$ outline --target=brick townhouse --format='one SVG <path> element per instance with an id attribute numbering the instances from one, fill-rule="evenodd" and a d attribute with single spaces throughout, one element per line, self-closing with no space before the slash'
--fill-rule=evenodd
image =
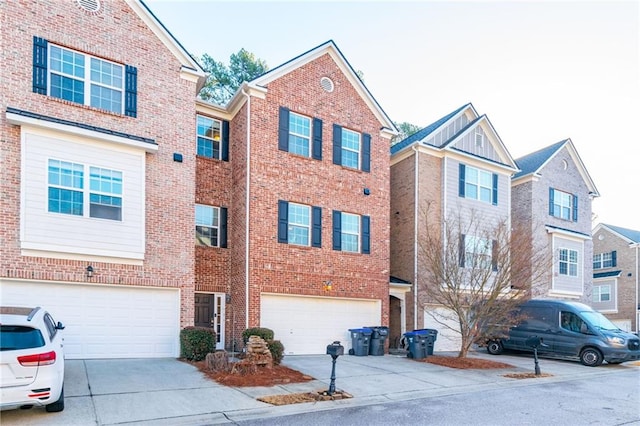
<path id="1" fill-rule="evenodd" d="M 388 324 L 389 280 L 389 141 L 396 129 L 332 41 L 324 43 L 243 86 L 225 107 L 195 99 L 206 74 L 140 0 L 0 2 L 5 25 L 2 31 L 3 75 L 1 158 L 5 174 L 1 183 L 0 274 L 2 304 L 43 305 L 67 325 L 65 336 L 68 358 L 178 356 L 178 330 L 192 324 L 212 326 L 218 331 L 218 347 L 238 348 L 241 330 L 249 326 L 272 327 L 288 353 L 321 353 L 332 340 L 348 340 L 347 328 Z"/>

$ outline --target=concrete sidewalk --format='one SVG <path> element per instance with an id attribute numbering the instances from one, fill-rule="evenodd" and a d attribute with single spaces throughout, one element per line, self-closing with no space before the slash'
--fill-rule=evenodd
<path id="1" fill-rule="evenodd" d="M 325 355 L 285 357 L 282 364 L 316 378 L 311 382 L 267 387 L 235 388 L 222 386 L 204 377 L 194 366 L 172 359 L 67 360 L 65 380 L 65 410 L 60 413 L 46 413 L 44 409 L 18 410 L 1 412 L 2 425 L 192 425 L 219 424 L 349 406 L 358 406 L 491 389 L 538 384 L 543 380 L 549 382 L 562 381 L 593 376 L 611 375 L 632 368 L 638 368 L 638 362 L 589 368 L 575 362 L 545 359 L 540 360 L 541 371 L 554 376 L 534 379 L 510 379 L 503 376 L 508 373 L 533 372 L 534 362 L 532 356 L 504 355 L 497 357 L 481 352 L 474 352 L 469 356 L 486 358 L 510 364 L 514 368 L 495 370 L 457 370 L 393 355 L 360 357 L 344 356 L 338 358 L 336 369 L 336 388 L 354 395 L 351 399 L 280 406 L 276 407 L 256 400 L 259 396 L 326 390 L 329 386 L 331 370 L 331 358 Z"/>

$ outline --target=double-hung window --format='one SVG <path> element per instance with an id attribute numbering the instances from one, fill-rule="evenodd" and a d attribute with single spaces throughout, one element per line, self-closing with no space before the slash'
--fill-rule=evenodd
<path id="1" fill-rule="evenodd" d="M 459 266 L 464 268 L 475 269 L 488 269 L 497 270 L 497 260 L 494 255 L 497 242 L 491 239 L 462 234 L 460 237 L 459 252 Z"/>
<path id="2" fill-rule="evenodd" d="M 49 43 L 42 38 L 34 37 L 33 72 L 33 92 L 44 94 L 64 100 L 134 117 L 137 113 L 137 68 L 117 63 Z"/>
<path id="3" fill-rule="evenodd" d="M 596 254 L 593 257 L 593 269 L 600 269 L 614 267 L 616 266 L 616 250 L 611 252 Z"/>
<path id="4" fill-rule="evenodd" d="M 84 216 L 88 210 L 89 217 L 122 221 L 123 173 L 119 171 L 53 159 L 48 160 L 48 212 L 80 216 Z M 88 191 L 85 184 L 85 176 L 88 168 L 89 186 Z M 88 209 L 84 208 L 88 204 Z"/>
<path id="5" fill-rule="evenodd" d="M 306 205 L 280 200 L 278 204 L 278 242 L 295 245 L 304 246 L 321 247 L 322 211 L 320 207 Z"/>
<path id="6" fill-rule="evenodd" d="M 196 235 L 196 245 L 202 246 L 227 248 L 227 207 L 217 207 L 206 205 L 196 204 L 195 209 Z"/>
<path id="7" fill-rule="evenodd" d="M 595 303 L 603 302 L 607 302 L 611 300 L 611 285 L 594 285 L 592 289 L 592 301 Z"/>
<path id="8" fill-rule="evenodd" d="M 360 153 L 361 147 L 360 134 L 351 130 L 342 128 L 342 143 L 341 165 L 355 169 L 360 169 Z"/>
<path id="9" fill-rule="evenodd" d="M 199 115 L 197 117 L 197 155 L 207 157 L 219 159 L 220 155 L 221 125 L 221 121 Z"/>
<path id="10" fill-rule="evenodd" d="M 498 201 L 498 175 L 484 170 L 462 164 L 459 164 L 459 196 L 465 198 L 473 199 L 497 205 Z"/>
<path id="11" fill-rule="evenodd" d="M 578 273 L 578 252 L 575 250 L 561 248 L 559 251 L 559 274 L 562 275 L 574 277 L 577 277 Z"/>
<path id="12" fill-rule="evenodd" d="M 371 136 L 366 133 L 360 133 L 334 124 L 333 129 L 333 163 L 353 169 L 361 170 L 366 172 L 370 172 L 370 154 Z"/>
<path id="13" fill-rule="evenodd" d="M 552 188 L 550 188 L 549 195 L 549 213 L 550 215 L 561 219 L 574 221 L 574 222 L 578 220 L 578 196 Z"/>
<path id="14" fill-rule="evenodd" d="M 279 150 L 289 152 L 300 156 L 312 158 L 316 160 L 322 160 L 322 141 L 323 123 L 321 119 L 308 117 L 304 115 L 292 112 L 287 107 L 279 107 L 279 113 L 278 146 Z"/>
<path id="15" fill-rule="evenodd" d="M 360 215 L 338 211 L 333 211 L 333 249 L 347 252 L 369 254 L 370 252 L 370 216 Z"/>

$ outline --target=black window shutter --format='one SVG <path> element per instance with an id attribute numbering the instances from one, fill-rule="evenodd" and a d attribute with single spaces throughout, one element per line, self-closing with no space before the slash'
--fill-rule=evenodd
<path id="1" fill-rule="evenodd" d="M 572 214 L 572 218 L 574 222 L 577 222 L 578 220 L 578 197 L 575 195 L 573 195 L 572 198 L 573 203 Z"/>
<path id="2" fill-rule="evenodd" d="M 492 204 L 494 205 L 498 205 L 498 175 L 494 173 L 492 176 L 493 180 L 492 197 Z"/>
<path id="3" fill-rule="evenodd" d="M 498 270 L 498 244 L 497 240 L 492 240 L 492 255 L 491 262 L 493 272 Z"/>
<path id="4" fill-rule="evenodd" d="M 47 87 L 48 47 L 48 43 L 46 39 L 34 36 L 33 39 L 33 68 L 32 83 L 33 87 L 32 89 L 34 93 L 45 95 L 47 94 Z"/>
<path id="5" fill-rule="evenodd" d="M 225 207 L 220 207 L 220 215 L 219 220 L 220 218 L 219 235 L 219 247 L 223 248 L 227 248 L 227 219 L 228 209 Z"/>
<path id="6" fill-rule="evenodd" d="M 459 164 L 459 196 L 461 197 L 465 197 L 465 165 L 463 164 Z"/>
<path id="7" fill-rule="evenodd" d="M 361 228 L 362 236 L 361 234 L 362 247 L 361 252 L 364 254 L 370 254 L 370 216 L 361 216 Z"/>
<path id="8" fill-rule="evenodd" d="M 549 215 L 553 216 L 554 214 L 554 190 L 553 188 L 549 188 Z"/>
<path id="9" fill-rule="evenodd" d="M 615 250 L 611 252 L 612 266 L 612 267 L 616 267 L 617 265 L 617 250 L 616 252 Z"/>
<path id="10" fill-rule="evenodd" d="M 341 165 L 342 149 L 342 127 L 334 123 L 333 128 L 333 164 Z"/>
<path id="11" fill-rule="evenodd" d="M 229 121 L 224 120 L 222 123 L 222 128 L 221 151 L 221 161 L 229 161 L 229 139 L 230 135 L 229 132 L 230 130 L 229 125 Z"/>
<path id="12" fill-rule="evenodd" d="M 465 267 L 465 234 L 461 234 L 460 236 L 459 243 L 459 266 L 461 267 Z"/>
<path id="13" fill-rule="evenodd" d="M 365 172 L 370 172 L 370 153 L 371 135 L 364 133 L 362 136 L 362 161 L 361 170 Z"/>
<path id="14" fill-rule="evenodd" d="M 136 117 L 137 115 L 137 68 L 126 64 L 125 69 L 126 78 L 125 81 L 125 116 Z"/>
<path id="15" fill-rule="evenodd" d="M 288 243 L 288 202 L 280 200 L 278 202 L 278 243 Z"/>
<path id="16" fill-rule="evenodd" d="M 322 160 L 322 124 L 323 124 L 322 120 L 318 118 L 313 118 L 313 128 L 312 151 L 312 158 L 318 160 Z"/>
<path id="17" fill-rule="evenodd" d="M 341 251 L 341 212 L 334 210 L 332 214 L 333 218 L 333 250 L 337 250 Z"/>
<path id="18" fill-rule="evenodd" d="M 281 106 L 279 109 L 278 147 L 278 149 L 284 151 L 288 151 L 289 131 L 289 109 Z"/>
<path id="19" fill-rule="evenodd" d="M 322 215 L 322 208 L 314 206 L 312 208 L 312 247 L 321 247 Z"/>

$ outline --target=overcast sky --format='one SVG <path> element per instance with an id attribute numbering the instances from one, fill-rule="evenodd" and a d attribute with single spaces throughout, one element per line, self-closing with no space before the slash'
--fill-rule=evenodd
<path id="1" fill-rule="evenodd" d="M 640 9 L 638 1 L 466 1 L 351 1 L 212 1 L 143 0 L 186 49 L 198 59 L 204 52 L 228 65 L 230 55 L 244 48 L 273 68 L 329 40 L 333 40 L 355 70 L 361 71 L 368 89 L 393 121 L 425 126 L 470 101 L 479 113 L 487 115 L 513 157 L 519 157 L 567 138 L 572 139 L 601 196 L 593 201 L 594 225 L 600 222 L 640 230 L 640 139 L 635 131 L 640 121 Z"/>

